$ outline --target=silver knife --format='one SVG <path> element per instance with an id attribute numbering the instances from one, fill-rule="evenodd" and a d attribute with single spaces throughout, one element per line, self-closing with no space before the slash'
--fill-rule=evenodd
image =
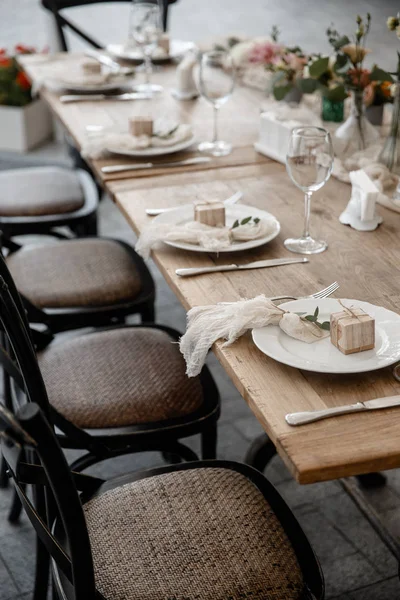
<path id="1" fill-rule="evenodd" d="M 154 97 L 150 94 L 142 92 L 127 92 L 129 93 L 117 94 L 91 94 L 77 95 L 79 94 L 62 95 L 59 100 L 63 103 L 67 103 L 87 101 L 102 101 L 104 100 L 115 101 L 144 100 L 153 98 Z"/>
<path id="2" fill-rule="evenodd" d="M 319 410 L 307 411 L 288 414 L 285 416 L 286 420 L 289 425 L 296 426 L 316 421 L 327 418 L 355 412 L 360 412 L 392 407 L 400 405 L 400 395 L 387 397 L 361 402 L 354 404 L 335 407 Z"/>
<path id="3" fill-rule="evenodd" d="M 94 59 L 100 63 L 108 67 L 113 71 L 120 74 L 125 75 L 131 75 L 135 73 L 135 69 L 131 67 L 125 67 L 119 64 L 118 62 L 108 55 L 101 53 L 98 51 L 90 49 L 85 50 L 85 55 Z"/>
<path id="4" fill-rule="evenodd" d="M 258 261 L 242 265 L 234 264 L 200 268 L 186 268 L 178 269 L 174 272 L 181 277 L 217 272 L 264 268 L 299 263 L 306 263 L 310 261 L 306 258 L 282 258 L 280 259 L 273 259 Z"/>
<path id="5" fill-rule="evenodd" d="M 104 173 L 115 173 L 125 171 L 145 169 L 155 168 L 174 167 L 189 165 L 193 165 L 197 164 L 206 163 L 211 161 L 211 157 L 196 157 L 188 159 L 164 163 L 154 163 L 150 162 L 146 163 L 140 163 L 125 165 L 114 165 L 102 167 L 101 170 Z"/>

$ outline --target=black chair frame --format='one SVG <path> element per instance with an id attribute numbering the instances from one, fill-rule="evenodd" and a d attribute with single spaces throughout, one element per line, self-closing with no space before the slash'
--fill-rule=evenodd
<path id="1" fill-rule="evenodd" d="M 177 441 L 198 433 L 202 434 L 202 453 L 204 458 L 214 458 L 216 454 L 216 424 L 220 414 L 219 394 L 209 370 L 205 366 L 200 376 L 204 401 L 199 409 L 186 416 L 163 421 L 132 426 L 101 429 L 81 429 L 69 421 L 50 405 L 45 387 L 35 355 L 28 322 L 21 309 L 21 301 L 15 297 L 17 292 L 0 277 L 0 302 L 12 316 L 12 324 L 6 331 L 9 342 L 14 355 L 25 357 L 25 373 L 34 380 L 40 380 L 41 397 L 40 406 L 57 429 L 59 440 L 63 448 L 88 450 L 86 454 L 73 463 L 74 470 L 82 470 L 98 462 L 124 454 L 156 450 L 174 455 L 186 460 L 197 460 L 197 455 L 189 448 Z M 9 348 L 2 347 L 0 354 L 0 360 L 6 373 L 15 383 L 17 387 L 26 393 L 27 381 L 23 382 L 17 371 Z M 178 341 L 180 334 L 171 328 L 151 323 L 146 325 L 142 324 L 127 326 L 133 329 L 145 327 L 165 331 L 173 340 Z M 14 394 L 5 394 L 6 405 L 10 410 L 19 399 L 18 389 Z"/>
<path id="2" fill-rule="evenodd" d="M 53 14 L 56 24 L 61 46 L 64 51 L 68 51 L 68 47 L 65 36 L 64 29 L 68 28 L 93 47 L 101 50 L 104 47 L 99 42 L 80 29 L 62 14 L 60 12 L 61 10 L 80 6 L 94 4 L 105 2 L 111 2 L 115 0 L 42 0 L 42 6 Z M 164 31 L 166 31 L 168 22 L 168 14 L 169 4 L 176 2 L 176 0 L 162 0 L 163 8 L 163 25 Z M 129 2 L 132 0 L 116 0 L 118 2 L 124 1 Z"/>
<path id="3" fill-rule="evenodd" d="M 259 489 L 279 520 L 295 551 L 304 579 L 304 590 L 299 600 L 322 600 L 324 596 L 324 585 L 322 573 L 317 559 L 305 535 L 293 514 L 272 485 L 257 471 L 246 465 L 227 461 L 202 461 L 153 469 L 140 473 L 124 475 L 109 481 L 81 475 L 70 471 L 53 433 L 38 405 L 32 402 L 19 410 L 17 417 L 0 406 L 0 431 L 2 430 L 2 450 L 9 466 L 9 471 L 25 509 L 36 531 L 42 545 L 52 558 L 53 594 L 59 599 L 72 598 L 76 600 L 98 600 L 103 597 L 96 591 L 89 537 L 81 504 L 107 491 L 126 484 L 166 473 L 172 473 L 188 469 L 217 468 L 229 469 L 244 475 Z M 47 522 L 25 494 L 25 484 L 30 484 L 41 489 L 45 486 L 47 502 Z M 25 455 L 34 452 L 39 458 L 39 464 L 26 462 Z M 81 489 L 83 493 L 79 499 L 76 489 Z M 38 396 L 34 394 L 31 400 Z"/>
<path id="4" fill-rule="evenodd" d="M 122 323 L 128 315 L 139 314 L 142 322 L 155 322 L 154 304 L 155 300 L 155 288 L 153 279 L 145 263 L 129 244 L 119 240 L 111 240 L 121 245 L 129 255 L 138 272 L 143 287 L 137 297 L 131 300 L 107 306 L 51 308 L 41 309 L 30 302 L 27 298 L 23 296 L 23 303 L 29 322 L 46 325 L 54 333 L 87 327 L 99 327 L 106 326 L 112 323 Z M 20 250 L 22 246 L 2 235 L 2 245 L 11 254 Z M 4 260 L 0 260 L 0 272 L 12 291 L 16 287 L 10 283 L 10 274 Z"/>
<path id="5" fill-rule="evenodd" d="M 14 236 L 24 235 L 41 234 L 50 235 L 61 239 L 69 237 L 59 232 L 54 230 L 54 228 L 63 227 L 67 227 L 78 237 L 97 235 L 97 221 L 98 191 L 92 178 L 87 171 L 78 168 L 76 172 L 84 193 L 85 201 L 84 205 L 79 209 L 69 213 L 52 215 L 22 216 L 0 216 L 0 229 L 6 237 L 10 238 Z"/>
<path id="6" fill-rule="evenodd" d="M 96 463 L 122 455 L 148 451 L 159 451 L 166 455 L 189 461 L 198 459 L 196 453 L 179 440 L 200 433 L 203 458 L 216 458 L 217 423 L 220 413 L 219 394 L 211 375 L 205 366 L 200 376 L 204 401 L 200 409 L 185 417 L 135 426 L 95 430 L 82 430 L 66 419 L 50 405 L 45 386 L 37 361 L 24 308 L 9 273 L 11 287 L 0 275 L 0 319 L 9 345 L 0 349 L 0 361 L 8 378 L 12 379 L 16 388 L 22 390 L 29 401 L 33 396 L 47 418 L 57 429 L 59 441 L 63 447 L 87 451 L 84 455 L 72 463 L 71 468 L 75 471 L 81 471 Z M 38 551 L 35 595 L 35 600 L 39 599 L 43 590 L 43 582 L 48 578 L 45 574 L 47 566 L 42 553 L 43 548 L 39 544 Z M 22 395 L 17 393 L 6 393 L 5 398 L 7 408 L 12 411 Z M 9 516 L 10 521 L 16 521 L 19 517 L 21 505 L 15 498 Z M 163 330 L 177 340 L 180 334 L 170 328 L 150 324 L 151 327 Z M 133 325 L 130 327 L 142 327 L 143 325 Z"/>

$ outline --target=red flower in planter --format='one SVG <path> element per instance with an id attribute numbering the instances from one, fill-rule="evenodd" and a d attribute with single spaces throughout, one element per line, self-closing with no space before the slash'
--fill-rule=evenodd
<path id="1" fill-rule="evenodd" d="M 4 68 L 8 68 L 12 66 L 12 60 L 6 56 L 4 55 L 0 55 L 0 67 Z"/>
<path id="2" fill-rule="evenodd" d="M 22 71 L 18 72 L 18 73 L 16 77 L 16 81 L 20 88 L 24 90 L 29 90 L 31 86 L 31 84 L 25 73 Z"/>
<path id="3" fill-rule="evenodd" d="M 18 54 L 31 54 L 36 52 L 35 48 L 23 45 L 24 44 L 17 44 L 15 47 L 15 52 Z"/>

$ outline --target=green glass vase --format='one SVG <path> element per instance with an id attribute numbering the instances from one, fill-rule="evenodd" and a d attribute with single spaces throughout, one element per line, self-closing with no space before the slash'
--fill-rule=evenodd
<path id="1" fill-rule="evenodd" d="M 335 102 L 328 99 L 329 98 L 322 97 L 322 120 L 329 122 L 342 122 L 344 118 L 344 101 Z"/>

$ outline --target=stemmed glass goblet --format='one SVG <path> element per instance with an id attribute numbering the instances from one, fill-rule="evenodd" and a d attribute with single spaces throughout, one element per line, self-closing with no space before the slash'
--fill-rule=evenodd
<path id="1" fill-rule="evenodd" d="M 152 55 L 158 44 L 159 39 L 162 34 L 162 13 L 161 8 L 158 2 L 148 2 L 140 0 L 133 0 L 131 8 L 129 34 L 132 41 L 141 49 L 143 53 L 145 72 L 145 83 L 135 86 L 138 91 L 151 94 L 162 91 L 162 86 L 150 83 L 152 71 Z"/>
<path id="2" fill-rule="evenodd" d="M 309 231 L 310 213 L 310 206 L 312 193 L 320 189 L 328 180 L 332 171 L 334 154 L 330 134 L 323 128 L 311 126 L 303 126 L 292 129 L 286 160 L 287 171 L 294 184 L 305 193 L 305 219 L 303 235 L 299 238 L 290 238 L 284 241 L 285 246 L 289 251 L 305 254 L 313 254 L 323 252 L 327 247 L 327 243 L 312 238 Z"/>
<path id="3" fill-rule="evenodd" d="M 229 154 L 233 148 L 229 143 L 219 139 L 218 130 L 218 113 L 221 106 L 227 102 L 233 92 L 235 81 L 235 71 L 233 62 L 229 52 L 216 50 L 203 53 L 200 60 L 199 87 L 201 95 L 214 107 L 214 118 L 213 137 L 211 142 L 201 142 L 198 147 L 200 151 L 209 153 L 215 156 L 223 156 Z"/>

